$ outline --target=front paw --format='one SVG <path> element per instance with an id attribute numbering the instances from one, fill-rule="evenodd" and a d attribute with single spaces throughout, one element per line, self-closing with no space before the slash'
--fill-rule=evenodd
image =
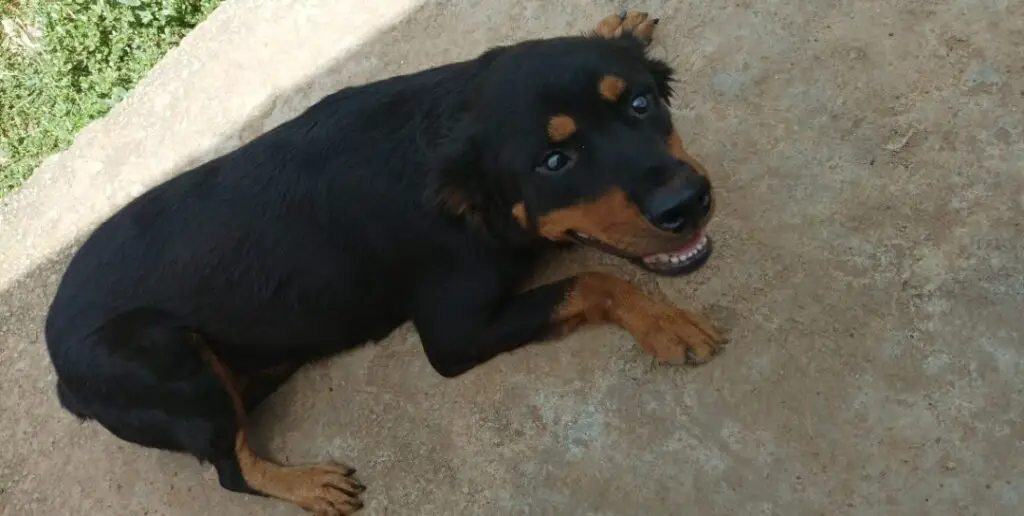
<path id="1" fill-rule="evenodd" d="M 647 309 L 642 321 L 632 332 L 639 344 L 655 357 L 658 361 L 676 364 L 698 365 L 707 362 L 720 352 L 725 342 L 720 332 L 702 315 L 670 306 L 658 304 Z"/>

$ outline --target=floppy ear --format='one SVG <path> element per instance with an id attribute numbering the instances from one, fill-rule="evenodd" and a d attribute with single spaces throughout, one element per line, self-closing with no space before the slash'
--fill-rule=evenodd
<path id="1" fill-rule="evenodd" d="M 472 217 L 482 203 L 481 189 L 482 183 L 475 124 L 469 115 L 462 115 L 441 139 L 431 157 L 432 165 L 428 177 L 427 202 L 444 213 L 457 218 Z"/>
<path id="2" fill-rule="evenodd" d="M 478 222 L 482 215 L 481 211 L 489 205 L 487 197 L 490 182 L 485 178 L 479 140 L 479 123 L 473 113 L 472 104 L 474 98 L 478 96 L 479 79 L 499 56 L 507 51 L 508 46 L 497 46 L 489 49 L 474 60 L 473 69 L 465 79 L 467 83 L 466 96 L 457 106 L 452 106 L 457 113 L 437 141 L 432 142 L 433 150 L 426 194 L 428 204 L 451 216 Z"/>
<path id="3" fill-rule="evenodd" d="M 503 174 L 488 170 L 488 162 L 481 153 L 481 149 L 477 122 L 471 114 L 463 114 L 441 139 L 432 158 L 433 167 L 428 176 L 427 201 L 432 207 L 452 219 L 461 221 L 475 229 L 485 231 L 494 237 L 509 241 L 517 241 L 522 238 L 523 230 L 513 218 L 514 194 Z"/>

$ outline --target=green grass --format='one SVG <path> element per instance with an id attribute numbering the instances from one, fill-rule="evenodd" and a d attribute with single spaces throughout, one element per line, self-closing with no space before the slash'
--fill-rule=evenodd
<path id="1" fill-rule="evenodd" d="M 108 112 L 147 72 L 152 66 L 192 28 L 206 17 L 222 0 L 0 0 L 0 17 L 28 28 L 29 35 L 36 29 L 36 37 L 9 37 L 0 31 L 0 197 L 17 188 L 48 155 L 66 148 L 80 129 Z"/>

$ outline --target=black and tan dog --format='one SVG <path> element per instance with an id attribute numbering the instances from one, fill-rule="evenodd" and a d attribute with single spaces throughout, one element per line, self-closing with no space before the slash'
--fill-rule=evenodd
<path id="1" fill-rule="evenodd" d="M 652 272 L 671 275 L 693 271 L 707 259 L 711 246 L 703 230 L 715 204 L 704 168 L 686 153 L 669 117 L 671 68 L 645 54 L 657 22 L 642 13 L 624 13 L 603 19 L 593 35 L 530 41 L 489 50 L 478 58 L 336 92 L 295 118 L 237 150 L 180 175 L 146 193 L 101 225 L 77 252 L 63 278 L 46 323 L 46 340 L 58 376 L 57 393 L 64 408 L 84 419 L 96 420 L 119 438 L 146 446 L 189 453 L 214 465 L 224 488 L 285 499 L 321 515 L 348 514 L 358 509 L 363 488 L 344 465 L 285 467 L 256 456 L 247 444 L 246 414 L 305 363 L 381 338 L 406 321 L 414 322 L 429 362 L 440 374 L 450 378 L 525 344 L 562 335 L 585 323 L 610 322 L 625 328 L 658 360 L 703 363 L 715 355 L 722 338 L 703 317 L 647 297 L 625 281 L 602 273 L 586 273 L 523 291 L 523 282 L 546 252 L 576 241 L 623 257 Z"/>

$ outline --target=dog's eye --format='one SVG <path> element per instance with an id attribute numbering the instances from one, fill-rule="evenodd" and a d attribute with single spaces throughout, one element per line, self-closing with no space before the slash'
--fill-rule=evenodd
<path id="1" fill-rule="evenodd" d="M 538 165 L 538 171 L 545 174 L 557 174 L 562 172 L 572 163 L 572 157 L 564 151 L 555 150 L 550 152 L 545 155 L 539 167 Z"/>
<path id="2" fill-rule="evenodd" d="M 638 115 L 642 116 L 647 114 L 650 108 L 650 99 L 648 95 L 642 94 L 634 97 L 631 103 L 631 107 L 634 113 Z"/>

